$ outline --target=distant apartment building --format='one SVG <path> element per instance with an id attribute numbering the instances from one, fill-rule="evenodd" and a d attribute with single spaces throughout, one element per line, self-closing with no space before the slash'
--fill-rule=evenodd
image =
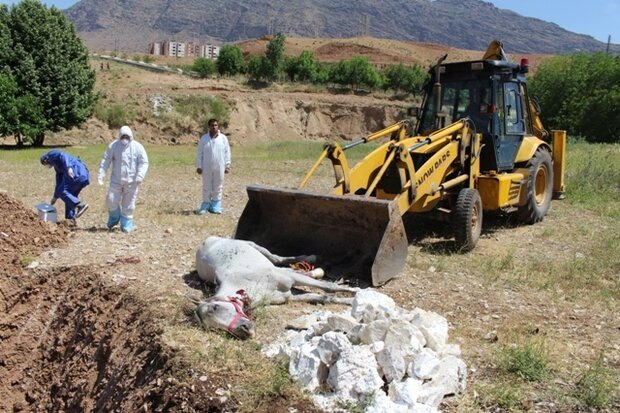
<path id="1" fill-rule="evenodd" d="M 205 57 L 211 59 L 215 59 L 218 57 L 220 48 L 218 46 L 207 44 L 202 44 L 191 42 L 180 42 L 165 40 L 166 41 L 149 43 L 148 48 L 148 54 L 159 56 L 182 57 Z"/>
<path id="2" fill-rule="evenodd" d="M 153 42 L 148 45 L 148 52 L 149 54 L 158 56 L 162 54 L 162 44 L 159 42 Z"/>

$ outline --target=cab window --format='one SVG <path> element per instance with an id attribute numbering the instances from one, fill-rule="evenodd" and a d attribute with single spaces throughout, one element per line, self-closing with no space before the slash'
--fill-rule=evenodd
<path id="1" fill-rule="evenodd" d="M 519 85 L 513 82 L 504 84 L 504 113 L 503 113 L 505 122 L 506 134 L 523 134 L 525 131 L 525 127 L 523 117 L 523 108 L 521 102 L 521 95 L 519 92 Z"/>

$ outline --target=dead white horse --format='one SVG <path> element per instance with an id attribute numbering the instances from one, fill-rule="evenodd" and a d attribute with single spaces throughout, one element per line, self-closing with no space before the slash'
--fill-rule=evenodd
<path id="1" fill-rule="evenodd" d="M 332 303 L 351 304 L 352 297 L 338 297 L 321 293 L 306 293 L 295 294 L 291 291 L 293 287 L 304 286 L 315 287 L 327 292 L 356 292 L 357 289 L 339 285 L 335 283 L 316 279 L 324 273 L 319 269 L 303 273 L 288 267 L 277 267 L 302 261 L 314 262 L 317 257 L 305 255 L 294 257 L 281 257 L 250 241 L 211 236 L 202 242 L 196 253 L 196 265 L 198 274 L 201 279 L 217 286 L 215 295 L 206 300 L 197 301 L 196 313 L 201 322 L 206 326 L 224 329 L 240 339 L 247 339 L 254 335 L 254 324 L 246 314 L 244 307 L 249 303 L 266 305 L 281 304 L 291 301 L 301 301 L 315 303 Z"/>

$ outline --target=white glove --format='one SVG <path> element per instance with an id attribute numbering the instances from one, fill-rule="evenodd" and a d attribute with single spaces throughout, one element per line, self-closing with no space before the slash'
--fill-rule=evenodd
<path id="1" fill-rule="evenodd" d="M 52 197 L 52 199 L 50 201 L 50 205 L 54 205 L 56 203 L 57 199 L 56 197 Z"/>
<path id="2" fill-rule="evenodd" d="M 72 168 L 69 168 L 67 172 L 69 176 L 73 179 L 75 178 L 74 172 Z"/>
<path id="3" fill-rule="evenodd" d="M 102 186 L 104 183 L 104 178 L 102 177 L 98 177 L 97 181 L 98 183 L 98 185 Z"/>

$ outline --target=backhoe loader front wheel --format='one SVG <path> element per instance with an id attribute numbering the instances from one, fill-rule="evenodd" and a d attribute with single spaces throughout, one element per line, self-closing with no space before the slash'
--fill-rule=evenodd
<path id="1" fill-rule="evenodd" d="M 477 190 L 472 188 L 464 188 L 459 191 L 453 215 L 453 222 L 455 230 L 455 236 L 456 246 L 459 251 L 467 252 L 473 249 L 477 243 L 481 233 L 483 214 L 482 202 L 479 194 Z"/>
<path id="2" fill-rule="evenodd" d="M 529 171 L 529 176 L 527 182 L 526 203 L 520 207 L 518 212 L 522 221 L 527 224 L 533 224 L 542 221 L 549 210 L 553 193 L 553 171 L 551 157 L 548 151 L 540 147 L 527 164 Z"/>

